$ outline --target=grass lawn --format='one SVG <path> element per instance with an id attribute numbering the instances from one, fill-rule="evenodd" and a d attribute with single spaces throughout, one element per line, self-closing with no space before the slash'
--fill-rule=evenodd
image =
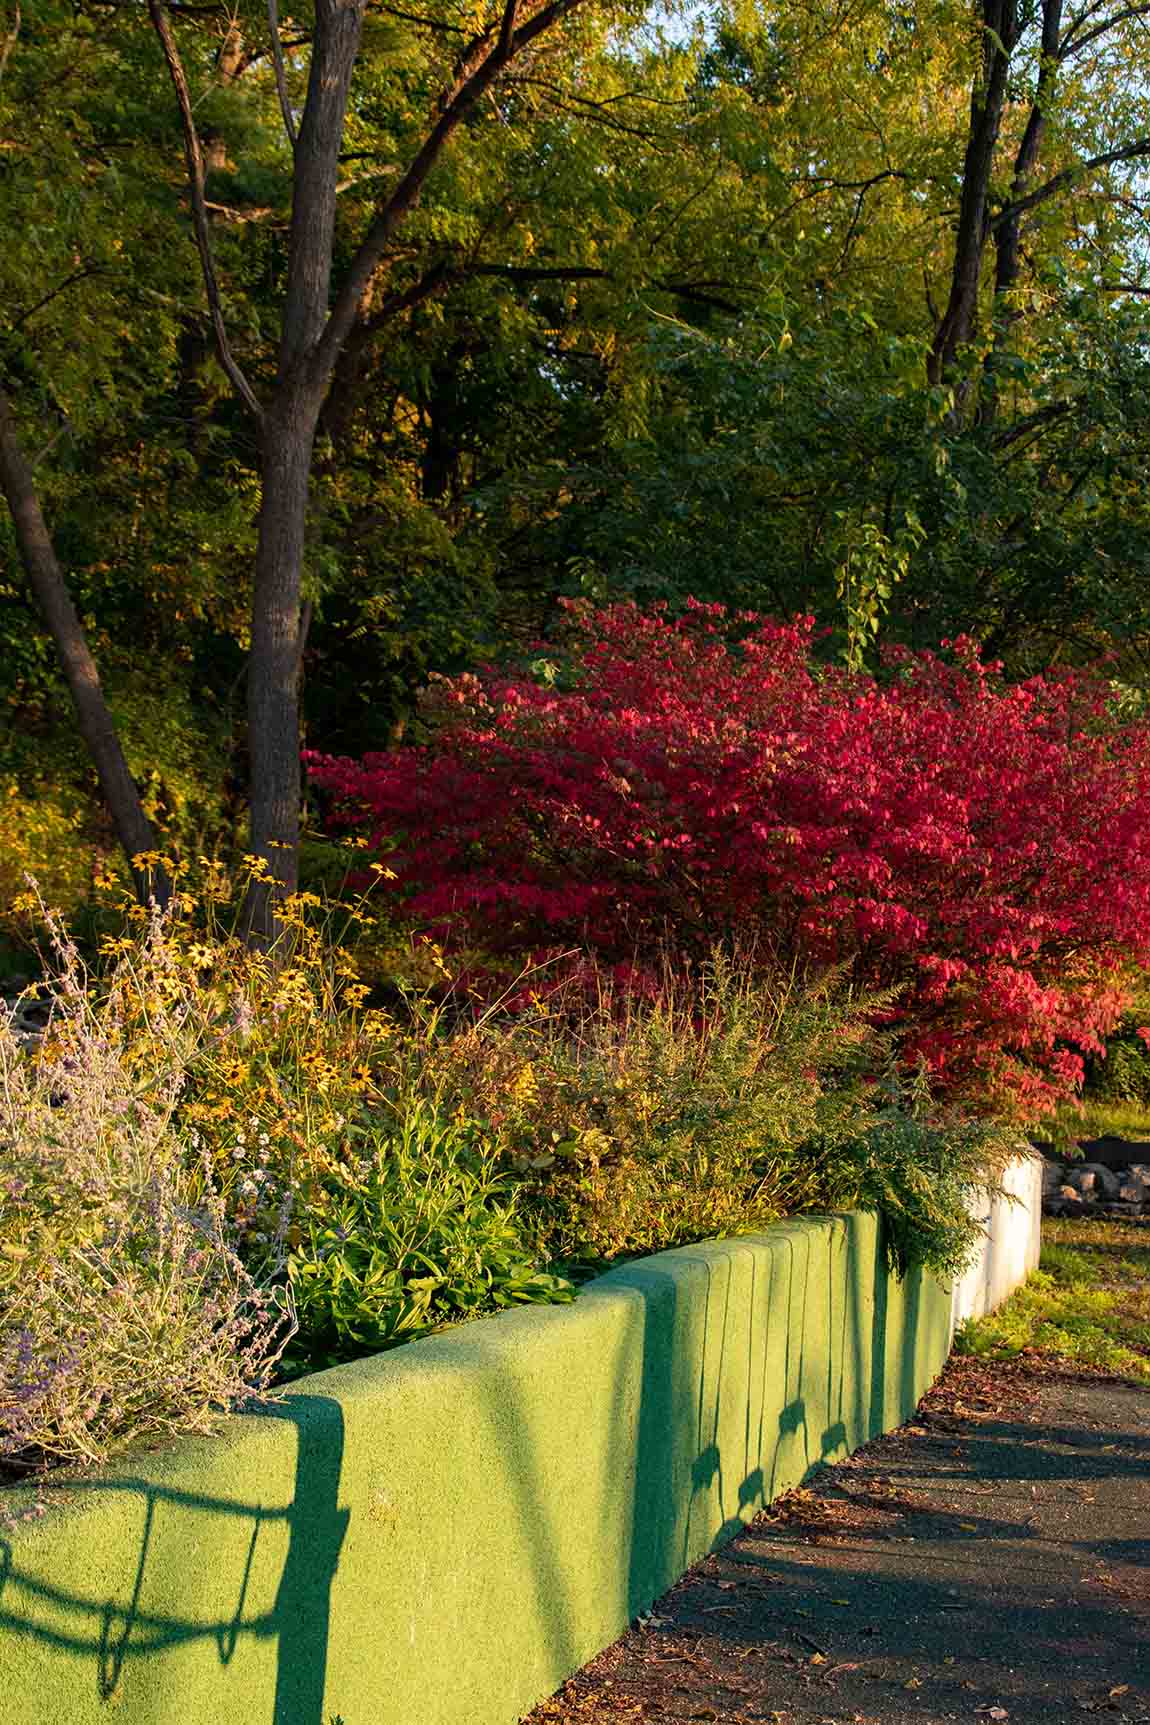
<path id="1" fill-rule="evenodd" d="M 986 1358 L 1004 1358 L 1027 1353 L 1150 1383 L 1150 1225 L 1120 1221 L 1044 1218 L 1041 1266 L 996 1314 L 962 1325 L 955 1343 L 960 1352 Z"/>
<path id="2" fill-rule="evenodd" d="M 1079 1107 L 1062 1107 L 1053 1121 L 1045 1123 L 1035 1131 L 1034 1137 L 1060 1145 L 1107 1136 L 1150 1141 L 1150 1110 L 1145 1103 L 1086 1099 Z"/>

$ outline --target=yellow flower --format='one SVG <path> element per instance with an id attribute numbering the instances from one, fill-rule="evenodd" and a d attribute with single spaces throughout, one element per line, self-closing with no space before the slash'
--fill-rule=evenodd
<path id="1" fill-rule="evenodd" d="M 124 937 L 117 938 L 109 936 L 100 940 L 99 949 L 102 955 L 113 957 L 131 952 L 134 948 L 135 943 Z"/>
<path id="2" fill-rule="evenodd" d="M 538 1095 L 538 1082 L 532 1065 L 528 1063 L 520 1070 L 511 1086 L 511 1095 L 517 1101 L 526 1103 L 535 1099 Z"/>

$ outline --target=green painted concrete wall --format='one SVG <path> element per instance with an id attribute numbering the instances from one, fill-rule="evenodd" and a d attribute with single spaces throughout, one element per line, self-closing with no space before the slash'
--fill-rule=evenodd
<path id="1" fill-rule="evenodd" d="M 271 1415 L 233 1417 L 218 1440 L 190 1440 L 98 1475 L 54 1484 L 47 1515 L 0 1527 L 0 1720 L 9 1725 L 368 1725 L 510 1725 L 627 1625 L 687 1568 L 782 1490 L 905 1417 L 942 1366 L 950 1343 L 950 1294 L 927 1277 L 895 1285 L 885 1274 L 873 1217 L 857 1216 L 782 1224 L 763 1236 L 667 1252 L 603 1276 L 570 1307 L 513 1312 L 303 1381 Z"/>

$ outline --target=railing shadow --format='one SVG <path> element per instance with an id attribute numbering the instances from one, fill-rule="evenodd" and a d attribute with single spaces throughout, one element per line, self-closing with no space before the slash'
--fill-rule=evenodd
<path id="1" fill-rule="evenodd" d="M 614 1292 L 628 1295 L 623 1315 L 608 1307 L 601 1326 L 591 1325 L 609 1351 L 595 1355 L 577 1313 L 510 1316 L 512 1328 L 478 1327 L 429 1344 L 426 1356 L 448 1399 L 411 1480 L 411 1520 L 392 1559 L 380 1557 L 378 1542 L 367 1539 L 353 1564 L 403 1561 L 418 1549 L 426 1597 L 403 1595 L 438 1646 L 436 1575 L 455 1586 L 459 1638 L 497 1637 L 507 1600 L 535 1639 L 522 1644 L 529 1680 L 558 1682 L 600 1648 L 587 1638 L 617 1633 L 683 1574 L 684 1568 L 737 1534 L 785 1486 L 798 1481 L 908 1413 L 922 1387 L 922 1282 L 891 1292 L 874 1230 L 841 1222 L 780 1228 L 768 1252 L 745 1241 L 711 1245 L 615 1273 L 587 1305 Z M 133 1496 L 142 1518 L 133 1574 L 130 1561 L 118 1598 L 67 1590 L 29 1572 L 0 1541 L 0 1631 L 13 1637 L 15 1657 L 34 1642 L 90 1662 L 91 1683 L 101 1698 L 114 1699 L 134 1663 L 206 1643 L 220 1666 L 229 1666 L 245 1644 L 275 1644 L 272 1725 L 325 1725 L 325 1693 L 359 1684 L 358 1620 L 329 1672 L 333 1586 L 352 1512 L 340 1504 L 344 1483 L 379 1441 L 368 1398 L 360 1403 L 352 1427 L 356 1453 L 345 1455 L 344 1415 L 339 1400 L 293 1393 L 269 1415 L 295 1426 L 296 1462 L 289 1502 L 271 1506 L 116 1475 L 73 1491 L 116 1492 Z M 459 1530 L 435 1509 L 452 1474 L 451 1396 L 491 1477 L 485 1501 L 492 1571 L 510 1571 L 481 1595 L 458 1590 Z M 149 1582 L 162 1564 L 155 1551 L 173 1516 L 195 1523 L 191 1542 L 210 1564 L 216 1544 L 236 1553 L 234 1592 L 225 1611 L 149 1603 L 163 1593 Z M 385 1690 L 417 1697 L 425 1668 L 412 1619 L 390 1648 L 371 1716 L 394 1721 Z M 393 1635 L 385 1589 L 362 1633 L 376 1644 Z M 372 1594 L 375 1571 L 353 1567 L 351 1555 L 341 1589 Z M 602 1598 L 593 1608 L 585 1572 L 593 1566 Z M 578 1399 L 581 1383 L 595 1397 L 583 1424 Z M 519 1679 L 501 1671 L 495 1683 L 510 1691 Z"/>
<path id="2" fill-rule="evenodd" d="M 276 1640 L 275 1725 L 322 1725 L 332 1586 L 350 1515 L 338 1505 L 344 1440 L 342 1410 L 334 1399 L 300 1394 L 261 1410 L 261 1417 L 288 1421 L 296 1427 L 296 1466 L 291 1502 L 281 1507 L 195 1493 L 126 1476 L 67 1483 L 72 1500 L 86 1493 L 113 1493 L 137 1500 L 143 1520 L 134 1573 L 125 1601 L 58 1588 L 16 1565 L 11 1543 L 0 1538 L 0 1630 L 18 1643 L 42 1643 L 91 1663 L 91 1679 L 101 1700 L 114 1699 L 127 1665 L 197 1642 L 214 1643 L 219 1664 L 229 1666 L 243 1641 Z M 210 1620 L 148 1609 L 144 1603 L 158 1529 L 172 1517 L 197 1518 L 196 1543 L 210 1563 L 221 1523 L 251 1523 L 232 1612 Z M 288 1543 L 274 1604 L 270 1610 L 248 1610 L 248 1590 L 259 1542 L 266 1527 L 286 1526 Z"/>

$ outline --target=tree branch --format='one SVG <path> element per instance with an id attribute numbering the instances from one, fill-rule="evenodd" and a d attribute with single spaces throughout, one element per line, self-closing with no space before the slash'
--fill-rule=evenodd
<path id="1" fill-rule="evenodd" d="M 499 44 L 499 52 L 505 56 L 509 56 L 511 51 L 520 0 L 506 0 L 500 31 Z"/>
<path id="2" fill-rule="evenodd" d="M 258 422 L 263 420 L 263 408 L 231 351 L 211 246 L 210 230 L 204 192 L 204 164 L 187 81 L 164 0 L 148 0 L 150 16 L 163 50 L 181 114 L 194 228 L 210 315 L 220 362 L 233 387 Z"/>
<path id="3" fill-rule="evenodd" d="M 582 4 L 585 0 L 550 0 L 521 25 L 513 21 L 509 40 L 492 43 L 490 30 L 475 39 L 461 57 L 453 86 L 444 96 L 439 117 L 386 202 L 379 209 L 346 274 L 312 358 L 314 374 L 321 379 L 329 376 L 339 353 L 359 315 L 374 274 L 399 223 L 420 198 L 425 182 L 454 132 L 495 81 L 506 65 L 536 38 Z"/>
<path id="4" fill-rule="evenodd" d="M 268 18 L 277 95 L 286 135 L 293 152 L 296 144 L 297 131 L 287 91 L 286 74 L 278 14 L 278 0 L 267 0 Z"/>
<path id="5" fill-rule="evenodd" d="M 356 325 L 340 354 L 321 414 L 321 425 L 327 434 L 337 440 L 343 427 L 349 423 L 355 407 L 356 392 L 360 382 L 363 357 L 373 338 L 385 323 L 446 290 L 461 278 L 446 262 L 440 261 L 407 289 L 388 295 L 372 315 Z"/>
<path id="6" fill-rule="evenodd" d="M 604 268 L 588 266 L 527 266 L 474 263 L 452 273 L 458 278 L 473 276 L 507 280 L 518 283 L 604 279 L 609 277 L 610 272 Z"/>
<path id="7" fill-rule="evenodd" d="M 589 266 L 527 266 L 475 263 L 461 266 L 449 274 L 452 282 L 475 277 L 504 280 L 521 285 L 546 282 L 612 280 L 612 272 L 606 268 Z M 660 278 L 651 284 L 662 291 L 696 303 L 737 316 L 743 309 L 740 305 L 712 290 L 727 285 L 722 283 L 694 282 L 672 278 Z"/>
<path id="8" fill-rule="evenodd" d="M 1065 169 L 1024 197 L 1006 205 L 991 218 L 990 226 L 993 231 L 1030 209 L 1056 195 L 1072 183 L 1077 177 L 1121 161 L 1132 160 L 1150 156 L 1150 138 L 1143 138 L 1116 149 L 1085 160 Z"/>
<path id="9" fill-rule="evenodd" d="M 46 293 L 30 307 L 18 315 L 9 326 L 10 331 L 17 330 L 74 284 L 86 278 L 105 273 L 99 265 L 86 265 L 76 270 L 57 285 Z"/>
<path id="10" fill-rule="evenodd" d="M 98 668 L 73 601 L 46 522 L 34 478 L 19 441 L 14 409 L 0 382 L 0 489 L 7 502 L 17 544 L 33 596 L 55 644 L 61 668 L 75 708 L 79 729 L 88 748 L 119 839 L 129 862 L 138 895 L 143 903 L 153 894 L 160 903 L 167 901 L 169 886 L 164 870 L 135 862 L 136 857 L 155 852 L 155 839 L 126 760 L 100 680 Z"/>
<path id="11" fill-rule="evenodd" d="M 1073 402 L 1062 401 L 1049 404 L 1039 409 L 996 434 L 993 440 L 993 447 L 1000 451 L 1008 448 L 1038 429 L 1066 416 L 1072 410 Z"/>
<path id="12" fill-rule="evenodd" d="M 7 67 L 8 61 L 18 39 L 22 22 L 21 6 L 17 0 L 13 8 L 13 21 L 11 27 L 0 42 L 0 80 L 2 80 Z"/>
<path id="13" fill-rule="evenodd" d="M 600 124 L 620 134 L 634 136 L 648 143 L 661 136 L 656 128 L 630 124 L 607 111 L 621 98 L 615 97 L 600 100 L 564 90 L 551 80 L 532 73 L 511 74 L 507 82 L 511 87 L 540 89 L 545 92 L 562 112 L 575 113 L 581 110 L 590 110 Z"/>
<path id="14" fill-rule="evenodd" d="M 368 10 L 387 14 L 441 34 L 449 34 L 466 37 L 467 31 L 461 26 L 452 24 L 387 3 L 383 0 L 377 0 L 377 4 L 369 5 Z"/>
<path id="15" fill-rule="evenodd" d="M 262 223 L 278 213 L 272 205 L 246 207 L 226 204 L 211 200 L 205 200 L 205 209 L 227 222 L 239 225 L 255 222 Z M 284 230 L 289 224 L 282 220 L 277 224 L 280 231 Z"/>
<path id="16" fill-rule="evenodd" d="M 1144 17 L 1150 14 L 1150 4 L 1138 4 L 1125 7 L 1104 20 L 1084 35 L 1076 38 L 1076 32 L 1100 7 L 1092 8 L 1072 25 L 1063 38 L 1058 50 L 1058 58 L 1060 62 L 1076 56 L 1095 41 L 1123 22 Z"/>

